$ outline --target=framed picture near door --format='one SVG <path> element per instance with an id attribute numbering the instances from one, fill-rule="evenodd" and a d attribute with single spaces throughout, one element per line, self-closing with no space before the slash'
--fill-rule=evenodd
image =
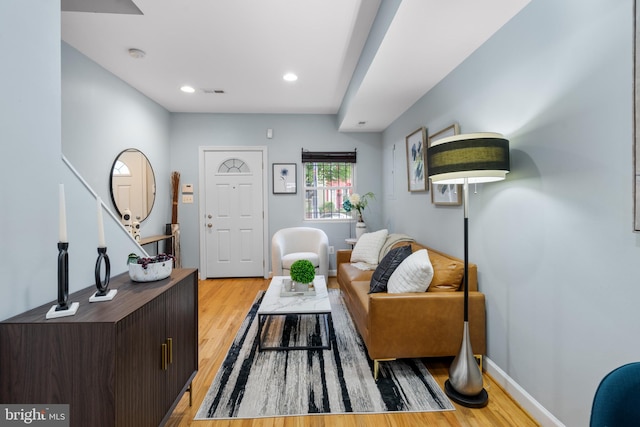
<path id="1" fill-rule="evenodd" d="M 462 201 L 462 185 L 456 184 L 432 184 L 431 195 L 431 200 L 434 205 L 461 205 Z M 455 123 L 435 133 L 429 137 L 428 142 L 429 147 L 436 141 L 440 139 L 456 135 L 460 133 L 459 125 Z"/>
<path id="2" fill-rule="evenodd" d="M 297 163 L 272 163 L 272 182 L 273 194 L 297 194 Z"/>

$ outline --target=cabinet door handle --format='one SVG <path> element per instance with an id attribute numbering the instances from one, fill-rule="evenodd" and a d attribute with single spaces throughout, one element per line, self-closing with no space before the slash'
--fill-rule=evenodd
<path id="1" fill-rule="evenodd" d="M 172 364 L 173 362 L 173 355 L 172 346 L 173 348 L 172 338 L 167 338 L 168 354 L 168 364 Z"/>
<path id="2" fill-rule="evenodd" d="M 161 369 L 163 370 L 167 370 L 167 344 L 162 344 L 161 347 Z"/>

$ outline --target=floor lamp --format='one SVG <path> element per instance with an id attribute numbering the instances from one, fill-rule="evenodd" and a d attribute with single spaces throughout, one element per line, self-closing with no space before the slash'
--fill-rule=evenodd
<path id="1" fill-rule="evenodd" d="M 468 184 L 483 183 L 503 180 L 509 171 L 509 142 L 499 133 L 474 133 L 457 135 L 434 141 L 427 151 L 428 174 L 433 184 L 463 184 L 464 236 L 464 315 L 463 338 L 459 352 L 449 368 L 449 378 L 445 383 L 445 392 L 454 401 L 464 406 L 473 407 L 484 407 L 488 401 L 488 395 L 483 386 L 482 373 L 475 359 L 470 340 L 468 321 Z"/>

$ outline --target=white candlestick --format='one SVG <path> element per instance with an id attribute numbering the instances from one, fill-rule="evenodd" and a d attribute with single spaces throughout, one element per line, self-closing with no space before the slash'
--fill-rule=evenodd
<path id="1" fill-rule="evenodd" d="M 105 248 L 106 246 L 104 231 L 103 221 L 102 208 L 102 203 L 101 198 L 97 197 L 97 211 L 98 233 L 98 248 Z"/>
<path id="2" fill-rule="evenodd" d="M 65 195 L 64 190 L 64 185 L 59 183 L 59 242 L 64 243 L 68 243 L 67 231 L 66 220 Z"/>

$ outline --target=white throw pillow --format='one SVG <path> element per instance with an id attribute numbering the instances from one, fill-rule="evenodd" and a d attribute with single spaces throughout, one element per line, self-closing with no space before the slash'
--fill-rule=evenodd
<path id="1" fill-rule="evenodd" d="M 403 261 L 392 274 L 388 281 L 387 288 L 388 293 L 425 292 L 428 288 L 433 278 L 434 272 L 433 267 L 431 263 L 426 248 L 415 252 L 405 259 Z"/>
<path id="2" fill-rule="evenodd" d="M 360 262 L 365 262 L 365 263 L 377 265 L 380 249 L 386 240 L 388 233 L 388 229 L 383 229 L 381 230 L 361 235 L 352 251 L 351 258 L 351 263 Z"/>

